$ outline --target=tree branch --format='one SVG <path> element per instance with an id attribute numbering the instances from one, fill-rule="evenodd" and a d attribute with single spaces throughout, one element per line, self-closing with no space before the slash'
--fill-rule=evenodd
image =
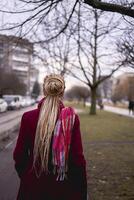
<path id="1" fill-rule="evenodd" d="M 124 15 L 134 18 L 134 9 L 130 8 L 131 7 L 126 7 L 121 5 L 110 3 L 102 2 L 98 0 L 85 0 L 84 3 L 89 4 L 87 5 L 94 7 L 92 8 L 100 9 L 106 11 L 114 12 Z"/>

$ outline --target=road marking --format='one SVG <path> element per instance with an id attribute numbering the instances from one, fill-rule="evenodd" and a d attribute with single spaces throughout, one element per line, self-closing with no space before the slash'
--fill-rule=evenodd
<path id="1" fill-rule="evenodd" d="M 5 149 L 9 148 L 17 138 L 18 137 L 17 135 L 14 139 L 5 146 Z"/>

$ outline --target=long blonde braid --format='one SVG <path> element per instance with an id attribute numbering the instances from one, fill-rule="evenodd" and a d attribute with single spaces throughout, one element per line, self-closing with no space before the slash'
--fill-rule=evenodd
<path id="1" fill-rule="evenodd" d="M 49 152 L 51 141 L 53 131 L 55 127 L 56 122 L 58 113 L 59 105 L 60 100 L 63 95 L 65 87 L 65 83 L 63 77 L 59 75 L 53 74 L 51 74 L 44 79 L 43 90 L 45 97 L 46 97 L 44 102 L 42 104 L 41 108 L 37 125 L 36 132 L 34 147 L 34 161 L 33 165 L 35 168 L 36 164 L 36 161 L 40 160 L 40 170 L 39 174 L 44 171 L 47 173 L 48 171 L 48 166 Z"/>

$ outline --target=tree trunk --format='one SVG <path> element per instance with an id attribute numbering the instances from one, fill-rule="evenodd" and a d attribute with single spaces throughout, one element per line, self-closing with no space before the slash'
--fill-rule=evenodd
<path id="1" fill-rule="evenodd" d="M 91 91 L 91 104 L 90 111 L 90 115 L 96 115 L 96 88 L 92 88 Z"/>

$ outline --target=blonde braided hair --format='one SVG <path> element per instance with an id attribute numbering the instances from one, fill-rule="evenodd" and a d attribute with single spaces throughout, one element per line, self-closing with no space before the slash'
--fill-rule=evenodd
<path id="1" fill-rule="evenodd" d="M 57 118 L 59 107 L 60 100 L 64 93 L 65 85 L 65 83 L 63 77 L 60 75 L 52 74 L 50 75 L 45 77 L 43 85 L 43 90 L 45 97 L 46 97 L 44 102 L 42 104 L 41 108 L 37 125 L 36 132 L 34 147 L 34 160 L 33 164 L 34 168 L 36 165 L 36 161 L 40 160 L 40 167 L 39 174 L 44 171 L 47 173 L 48 173 L 48 166 L 49 152 L 52 135 L 53 131 L 54 131 L 55 125 Z"/>

